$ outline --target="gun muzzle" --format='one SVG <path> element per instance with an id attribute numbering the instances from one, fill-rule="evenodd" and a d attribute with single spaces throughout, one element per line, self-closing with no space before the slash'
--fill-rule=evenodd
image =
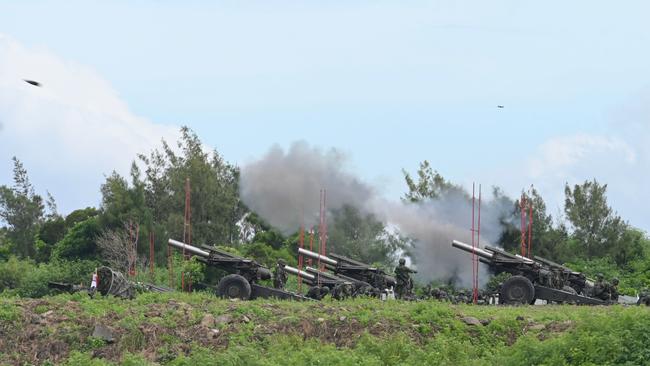
<path id="1" fill-rule="evenodd" d="M 207 258 L 211 255 L 206 251 L 190 245 L 171 239 L 168 240 L 168 245 L 176 248 L 182 251 L 183 250 L 192 254 L 202 257 Z"/>
<path id="2" fill-rule="evenodd" d="M 471 245 L 455 240 L 452 242 L 452 246 L 456 248 L 464 251 L 470 253 L 474 253 L 480 257 L 486 259 L 486 260 L 490 260 L 493 258 L 493 254 L 483 249 L 479 248 L 473 248 Z"/>
<path id="3" fill-rule="evenodd" d="M 302 277 L 304 279 L 311 281 L 315 280 L 316 278 L 315 276 L 307 272 L 299 270 L 297 268 L 285 265 L 284 268 L 285 269 L 287 273 L 293 274 L 293 275 Z"/>
<path id="4" fill-rule="evenodd" d="M 335 266 L 339 263 L 338 262 L 328 257 L 303 248 L 299 248 L 299 254 L 302 255 L 306 256 L 314 260 L 320 260 L 320 262 L 327 265 Z"/>

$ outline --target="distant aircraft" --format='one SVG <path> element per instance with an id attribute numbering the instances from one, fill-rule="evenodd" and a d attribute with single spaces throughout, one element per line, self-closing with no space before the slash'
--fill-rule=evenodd
<path id="1" fill-rule="evenodd" d="M 25 79 L 23 79 L 26 83 L 39 87 L 42 85 L 39 82 L 31 80 Z"/>
<path id="2" fill-rule="evenodd" d="M 498 105 L 497 108 L 502 109 L 505 107 L 502 105 Z"/>

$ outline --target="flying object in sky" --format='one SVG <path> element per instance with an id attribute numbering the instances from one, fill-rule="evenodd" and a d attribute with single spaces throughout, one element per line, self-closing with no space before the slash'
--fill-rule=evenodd
<path id="1" fill-rule="evenodd" d="M 26 83 L 39 87 L 41 86 L 41 83 L 40 83 L 36 81 L 25 79 L 23 79 Z"/>
<path id="2" fill-rule="evenodd" d="M 502 105 L 498 105 L 497 108 L 502 109 L 505 107 Z"/>

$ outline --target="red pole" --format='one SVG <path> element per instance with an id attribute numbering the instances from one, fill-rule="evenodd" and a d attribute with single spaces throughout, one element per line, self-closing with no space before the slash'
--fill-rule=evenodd
<path id="1" fill-rule="evenodd" d="M 304 248 L 304 224 L 301 224 L 300 228 L 299 239 L 299 248 Z M 304 259 L 302 254 L 300 254 L 298 258 L 298 267 L 301 272 L 303 269 L 303 261 Z M 302 293 L 302 277 L 299 271 L 298 278 L 298 293 Z M 304 222 L 304 217 L 303 220 Z"/>
<path id="2" fill-rule="evenodd" d="M 521 222 L 521 255 L 524 256 L 526 255 L 526 234 L 525 236 L 526 230 L 526 222 L 525 218 L 526 214 L 526 203 L 525 205 L 526 200 L 525 195 L 522 193 L 520 204 Z"/>
<path id="3" fill-rule="evenodd" d="M 149 250 L 150 258 L 150 279 L 153 284 L 154 282 L 154 234 L 153 229 L 151 229 L 150 234 L 150 245 Z"/>
<path id="4" fill-rule="evenodd" d="M 533 221 L 533 204 L 532 199 L 529 203 L 529 220 L 528 241 L 528 258 L 532 258 L 532 247 Z"/>
<path id="5" fill-rule="evenodd" d="M 478 188 L 478 224 L 477 235 L 476 246 L 479 247 L 481 246 L 481 203 L 482 195 L 481 186 L 479 183 Z M 478 304 L 478 255 L 474 264 L 475 268 L 474 283 L 474 305 Z"/>
<path id="6" fill-rule="evenodd" d="M 312 226 L 310 233 L 310 251 L 314 252 L 313 251 L 314 237 L 315 235 L 313 227 Z M 312 266 L 313 264 L 311 257 L 310 259 L 309 257 L 307 261 L 309 266 Z"/>
<path id="7" fill-rule="evenodd" d="M 322 212 L 323 218 L 323 244 L 322 255 L 327 255 L 327 233 L 328 229 L 327 224 L 327 193 L 326 189 L 323 189 L 323 214 Z"/>
<path id="8" fill-rule="evenodd" d="M 475 263 L 477 259 L 476 250 L 476 243 L 475 236 L 476 238 L 475 221 L 475 216 L 476 218 L 475 211 L 476 204 L 475 193 L 475 183 L 473 183 L 472 192 L 472 226 L 471 230 L 472 238 L 472 258 L 471 256 L 472 262 L 472 284 L 473 302 L 475 302 L 476 284 L 475 280 L 476 276 L 476 268 Z"/>

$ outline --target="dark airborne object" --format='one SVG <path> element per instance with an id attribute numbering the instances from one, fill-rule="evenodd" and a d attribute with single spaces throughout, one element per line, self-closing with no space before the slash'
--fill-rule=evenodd
<path id="1" fill-rule="evenodd" d="M 210 246 L 195 247 L 169 238 L 168 245 L 180 250 L 196 256 L 198 260 L 209 266 L 220 269 L 229 273 L 220 280 L 216 290 L 216 294 L 221 297 L 230 299 L 253 300 L 259 298 L 274 298 L 290 300 L 308 300 L 304 297 L 287 291 L 272 288 L 258 284 L 259 281 L 270 280 L 272 276 L 270 270 L 253 260 L 240 257 Z"/>
<path id="2" fill-rule="evenodd" d="M 497 108 L 502 109 L 505 107 L 502 105 L 498 105 Z"/>
<path id="3" fill-rule="evenodd" d="M 528 258 L 508 253 L 500 249 L 488 246 L 474 249 L 471 245 L 454 240 L 452 246 L 463 251 L 476 254 L 481 262 L 488 265 L 496 274 L 509 273 L 513 275 L 500 286 L 499 304 L 534 304 L 537 299 L 560 303 L 569 303 L 589 305 L 606 305 L 610 303 L 593 297 L 593 282 L 588 280 L 583 273 L 573 271 L 566 267 L 540 257 Z"/>
<path id="4" fill-rule="evenodd" d="M 25 79 L 23 79 L 25 82 L 34 86 L 41 87 L 41 83 L 36 81 Z"/>

